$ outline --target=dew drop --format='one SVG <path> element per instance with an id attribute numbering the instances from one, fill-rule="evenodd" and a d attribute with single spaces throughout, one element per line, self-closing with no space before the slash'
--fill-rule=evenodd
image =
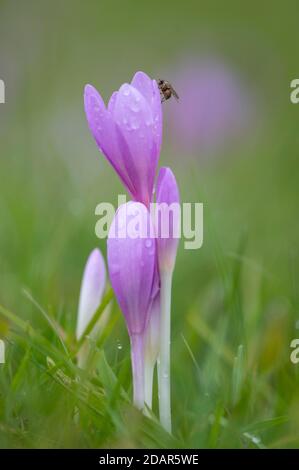
<path id="1" fill-rule="evenodd" d="M 130 92 L 130 90 L 127 86 L 123 91 L 123 95 L 125 96 L 129 96 Z"/>
<path id="2" fill-rule="evenodd" d="M 146 120 L 145 123 L 147 127 L 151 126 L 153 124 L 152 119 L 151 120 L 150 118 Z"/>
<path id="3" fill-rule="evenodd" d="M 149 248 L 152 246 L 152 240 L 148 239 L 145 241 L 145 245 L 148 249 Z"/>
<path id="4" fill-rule="evenodd" d="M 137 130 L 139 127 L 139 123 L 137 119 L 132 119 L 131 124 L 132 129 Z"/>
<path id="5" fill-rule="evenodd" d="M 133 112 L 137 112 L 136 113 L 140 111 L 140 109 L 139 105 L 136 101 L 132 101 L 131 106 L 130 104 L 130 108 Z"/>
<path id="6" fill-rule="evenodd" d="M 119 265 L 117 264 L 110 264 L 110 270 L 113 275 L 114 273 L 114 275 L 119 273 L 120 269 L 119 270 Z"/>

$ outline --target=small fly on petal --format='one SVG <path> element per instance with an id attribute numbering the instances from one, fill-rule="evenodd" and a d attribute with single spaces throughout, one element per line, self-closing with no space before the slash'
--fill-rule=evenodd
<path id="1" fill-rule="evenodd" d="M 169 99 L 173 96 L 175 97 L 178 102 L 179 98 L 179 97 L 177 93 L 173 87 L 170 82 L 162 79 L 159 79 L 158 82 L 157 81 L 161 96 L 161 103 Z"/>

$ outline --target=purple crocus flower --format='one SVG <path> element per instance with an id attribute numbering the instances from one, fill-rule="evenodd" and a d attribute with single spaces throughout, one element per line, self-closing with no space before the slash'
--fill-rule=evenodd
<path id="1" fill-rule="evenodd" d="M 121 180 L 134 200 L 141 202 L 148 206 L 152 199 L 154 180 L 160 152 L 162 136 L 162 117 L 160 93 L 156 81 L 150 79 L 144 72 L 137 72 L 130 85 L 126 83 L 121 86 L 118 92 L 114 92 L 111 97 L 107 109 L 98 91 L 91 85 L 86 85 L 84 97 L 86 115 L 91 132 L 100 150 L 104 154 L 119 176 Z"/>
<path id="2" fill-rule="evenodd" d="M 156 191 L 156 218 L 155 223 L 157 238 L 158 260 L 160 272 L 172 272 L 174 268 L 179 238 L 180 222 L 181 213 L 179 192 L 176 180 L 174 175 L 170 168 L 162 167 L 160 170 L 158 177 Z"/>
<path id="3" fill-rule="evenodd" d="M 106 282 L 106 271 L 104 259 L 99 249 L 95 248 L 90 254 L 87 260 L 84 271 L 81 286 L 77 321 L 76 338 L 79 340 L 84 332 L 101 302 Z"/>
<path id="4" fill-rule="evenodd" d="M 78 311 L 76 333 L 77 341 L 81 338 L 85 330 L 92 319 L 101 302 L 106 284 L 106 271 L 104 259 L 99 249 L 95 248 L 90 254 L 87 260 L 84 271 L 81 286 Z M 83 368 L 89 352 L 88 344 L 84 342 L 78 354 L 78 365 Z M 92 336 L 97 334 L 99 325 L 96 325 L 91 333 Z M 105 311 L 100 320 L 100 321 L 104 319 L 106 315 Z"/>
<path id="5" fill-rule="evenodd" d="M 110 228 L 107 249 L 110 280 L 120 307 L 124 315 L 131 341 L 132 364 L 134 388 L 134 403 L 139 408 L 143 408 L 144 404 L 144 334 L 148 323 L 150 310 L 153 299 L 157 292 L 156 279 L 156 247 L 150 214 L 145 205 L 132 201 L 119 207 Z"/>
<path id="6" fill-rule="evenodd" d="M 158 218 L 153 223 L 148 209 L 153 197 L 153 188 L 161 145 L 162 125 L 161 98 L 157 83 L 142 72 L 137 72 L 131 83 L 122 85 L 119 91 L 112 94 L 107 109 L 99 93 L 90 84 L 85 87 L 85 109 L 90 129 L 97 144 L 117 173 L 134 200 L 119 207 L 109 231 L 107 249 L 110 280 L 120 307 L 124 315 L 130 337 L 134 395 L 134 403 L 139 408 L 144 408 L 144 400 L 150 408 L 152 399 L 152 383 L 155 364 L 159 353 L 159 397 L 160 419 L 166 430 L 171 431 L 170 396 L 170 327 L 171 283 L 178 242 L 178 224 L 180 219 L 179 194 L 175 178 L 170 168 L 162 168 L 159 174 L 156 197 Z M 166 235 L 164 232 L 166 221 Z"/>

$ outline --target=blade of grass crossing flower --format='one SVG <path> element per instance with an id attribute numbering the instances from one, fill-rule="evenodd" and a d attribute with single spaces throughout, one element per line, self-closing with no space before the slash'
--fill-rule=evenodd
<path id="1" fill-rule="evenodd" d="M 101 304 L 93 316 L 91 320 L 84 331 L 81 337 L 77 343 L 77 350 L 76 354 L 84 342 L 85 338 L 93 329 L 106 307 L 112 299 L 113 297 L 113 290 L 110 288 L 105 294 Z"/>

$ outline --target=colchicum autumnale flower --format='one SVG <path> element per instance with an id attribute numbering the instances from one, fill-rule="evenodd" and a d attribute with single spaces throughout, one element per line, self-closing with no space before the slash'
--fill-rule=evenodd
<path id="1" fill-rule="evenodd" d="M 155 223 L 156 227 L 158 254 L 158 258 L 160 273 L 165 272 L 173 273 L 179 239 L 180 219 L 180 198 L 177 183 L 174 175 L 170 168 L 162 167 L 159 172 L 156 191 L 156 198 L 157 210 Z M 165 230 L 166 236 L 163 235 Z"/>
<path id="2" fill-rule="evenodd" d="M 150 310 L 154 296 L 156 295 L 157 289 L 155 284 L 156 254 L 155 240 L 152 238 L 153 230 L 149 211 L 142 203 L 130 202 L 119 207 L 110 228 L 107 245 L 109 274 L 111 283 L 120 307 L 124 315 L 130 337 L 131 345 L 133 379 L 134 391 L 134 403 L 139 408 L 143 408 L 144 404 L 144 335 L 149 319 Z M 134 224 L 136 219 L 138 227 Z"/>
<path id="3" fill-rule="evenodd" d="M 81 286 L 77 319 L 76 336 L 79 341 L 94 315 L 100 305 L 106 285 L 106 271 L 105 262 L 100 250 L 96 248 L 90 254 L 87 260 L 84 271 Z M 78 363 L 79 367 L 84 367 L 89 353 L 89 347 L 87 342 L 84 342 L 78 354 Z M 107 313 L 103 311 L 103 314 L 91 333 L 92 338 L 96 336 L 101 325 L 105 320 Z"/>
<path id="4" fill-rule="evenodd" d="M 107 109 L 98 91 L 91 85 L 86 85 L 84 96 L 85 110 L 90 130 L 99 148 L 113 167 L 133 199 L 143 203 L 148 206 L 152 198 L 154 182 L 160 151 L 162 138 L 162 117 L 160 93 L 156 81 L 151 79 L 142 72 L 137 72 L 133 78 L 131 84 L 124 83 L 117 92 L 112 93 Z"/>
<path id="5" fill-rule="evenodd" d="M 161 98 L 157 83 L 142 72 L 137 72 L 131 83 L 122 85 L 118 92 L 112 94 L 107 108 L 98 92 L 90 85 L 86 85 L 84 98 L 86 115 L 91 132 L 99 148 L 113 167 L 131 196 L 133 201 L 119 207 L 110 228 L 107 245 L 109 276 L 120 308 L 124 314 L 131 342 L 131 350 L 134 394 L 134 404 L 141 409 L 146 405 L 151 408 L 153 375 L 156 360 L 159 354 L 159 400 L 160 420 L 166 430 L 171 431 L 170 398 L 170 308 L 172 275 L 174 267 L 178 241 L 175 236 L 177 221 L 177 217 L 167 206 L 179 202 L 179 195 L 175 177 L 169 168 L 162 168 L 158 177 L 156 203 L 162 203 L 161 220 L 152 220 L 148 208 L 153 199 L 153 189 L 161 146 L 162 134 L 162 117 Z M 161 222 L 164 227 L 165 223 L 170 225 L 170 236 L 166 234 L 166 240 L 159 232 Z M 139 214 L 137 227 L 135 221 L 137 212 Z"/>

